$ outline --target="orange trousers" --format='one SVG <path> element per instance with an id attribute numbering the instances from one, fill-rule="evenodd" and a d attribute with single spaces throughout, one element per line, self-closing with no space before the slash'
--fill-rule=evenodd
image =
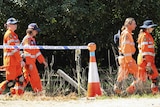
<path id="1" fill-rule="evenodd" d="M 148 59 L 151 64 L 151 68 L 153 73 L 149 74 L 146 72 L 146 67 L 148 62 L 147 61 L 143 59 L 141 54 L 139 54 L 138 57 L 138 76 L 141 81 L 144 82 L 146 81 L 149 76 L 149 79 L 152 81 L 151 86 L 151 90 L 153 94 L 157 94 L 159 92 L 158 85 L 158 75 L 159 77 L 158 71 L 155 65 L 154 61 L 154 57 L 150 56 L 149 59 Z"/>
<path id="2" fill-rule="evenodd" d="M 22 69 L 20 64 L 18 65 L 17 65 L 13 66 L 15 65 L 6 67 L 6 80 L 14 80 L 20 75 L 22 75 Z"/>
<path id="3" fill-rule="evenodd" d="M 136 79 L 138 76 L 138 67 L 135 60 L 133 59 L 128 63 L 125 62 L 125 58 L 123 56 L 119 56 L 122 57 L 117 60 L 119 60 L 119 64 L 120 64 L 118 73 L 117 82 L 121 82 L 127 78 L 129 74 L 132 74 Z"/>
<path id="4" fill-rule="evenodd" d="M 0 84 L 0 94 L 2 94 L 5 89 L 6 89 L 7 85 L 11 80 L 14 84 L 13 84 L 16 90 L 13 92 L 12 93 L 12 89 L 13 88 L 9 87 L 11 92 L 11 94 L 15 94 L 19 95 L 19 91 L 22 91 L 22 89 L 18 88 L 22 86 L 23 85 L 19 83 L 18 78 L 18 77 L 22 75 L 22 69 L 20 63 L 19 65 L 11 66 L 6 67 L 6 80 L 4 81 Z"/>
<path id="5" fill-rule="evenodd" d="M 24 85 L 25 88 L 26 86 L 30 81 L 30 83 L 32 88 L 34 92 L 38 92 L 42 91 L 42 82 L 41 82 L 39 74 L 35 63 L 32 63 L 33 69 L 31 70 L 29 69 L 29 65 L 26 65 L 24 68 L 24 72 L 23 70 L 25 80 Z"/>
<path id="6" fill-rule="evenodd" d="M 138 64 L 138 76 L 141 81 L 145 82 L 148 76 L 150 80 L 151 79 L 152 81 L 152 79 L 156 79 L 159 75 L 158 76 L 158 71 L 154 63 L 155 62 L 151 62 L 151 67 L 153 71 L 153 73 L 151 74 L 147 74 L 146 69 L 147 62 L 146 61 L 142 61 L 142 63 Z"/>
<path id="7" fill-rule="evenodd" d="M 122 84 L 123 80 L 124 80 L 129 76 L 127 75 L 132 74 L 134 77 L 136 79 L 138 78 L 138 68 L 136 62 L 132 57 L 131 60 L 128 62 L 125 61 L 125 57 L 123 56 L 119 56 L 118 60 L 120 65 L 119 68 L 117 80 L 115 86 L 114 84 L 114 89 L 115 93 L 120 94 L 122 94 L 122 90 L 121 87 L 122 89 Z M 133 81 L 129 87 L 127 87 L 126 92 L 130 94 L 133 94 L 136 90 L 137 87 L 136 86 L 137 83 L 135 79 L 134 81 L 133 79 Z"/>

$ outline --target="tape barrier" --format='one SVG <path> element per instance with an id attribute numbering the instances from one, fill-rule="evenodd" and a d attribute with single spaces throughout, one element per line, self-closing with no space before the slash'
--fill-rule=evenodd
<path id="1" fill-rule="evenodd" d="M 52 50 L 69 50 L 82 49 L 88 49 L 88 47 L 86 46 L 43 46 L 39 45 L 35 46 L 16 46 L 4 45 L 0 45 L 0 49 L 5 49 L 3 48 L 10 49 L 39 49 Z"/>

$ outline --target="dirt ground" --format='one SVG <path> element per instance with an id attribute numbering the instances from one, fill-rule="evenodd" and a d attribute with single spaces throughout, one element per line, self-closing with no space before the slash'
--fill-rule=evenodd
<path id="1" fill-rule="evenodd" d="M 60 100 L 55 99 L 39 98 L 41 97 L 33 98 L 29 98 L 28 100 L 24 98 L 13 98 L 15 99 L 9 98 L 2 98 L 5 96 L 0 96 L 0 107 L 160 107 L 160 97 L 152 98 L 109 98 L 101 99 L 87 100 L 86 98 L 82 98 L 74 99 L 75 98 L 64 100 L 64 102 L 61 98 Z"/>

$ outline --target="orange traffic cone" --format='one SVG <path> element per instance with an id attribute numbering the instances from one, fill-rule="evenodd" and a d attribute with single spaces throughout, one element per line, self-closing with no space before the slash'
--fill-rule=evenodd
<path id="1" fill-rule="evenodd" d="M 88 49 L 90 52 L 90 59 L 89 66 L 88 81 L 88 88 L 87 92 L 88 90 L 87 95 L 87 97 L 94 97 L 98 95 L 99 95 L 103 94 L 101 93 L 100 84 L 98 71 L 97 66 L 95 55 L 96 45 L 95 43 L 89 43 L 88 45 Z"/>

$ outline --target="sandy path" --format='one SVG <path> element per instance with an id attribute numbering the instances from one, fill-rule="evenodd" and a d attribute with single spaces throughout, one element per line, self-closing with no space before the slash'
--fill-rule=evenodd
<path id="1" fill-rule="evenodd" d="M 53 100 L 47 101 L 26 101 L 22 100 L 10 101 L 4 101 L 0 100 L 0 107 L 160 107 L 160 98 L 137 98 L 139 99 L 133 98 L 115 98 L 117 99 L 113 99 L 97 100 L 91 100 L 81 99 L 77 100 L 61 101 L 57 101 Z"/>

